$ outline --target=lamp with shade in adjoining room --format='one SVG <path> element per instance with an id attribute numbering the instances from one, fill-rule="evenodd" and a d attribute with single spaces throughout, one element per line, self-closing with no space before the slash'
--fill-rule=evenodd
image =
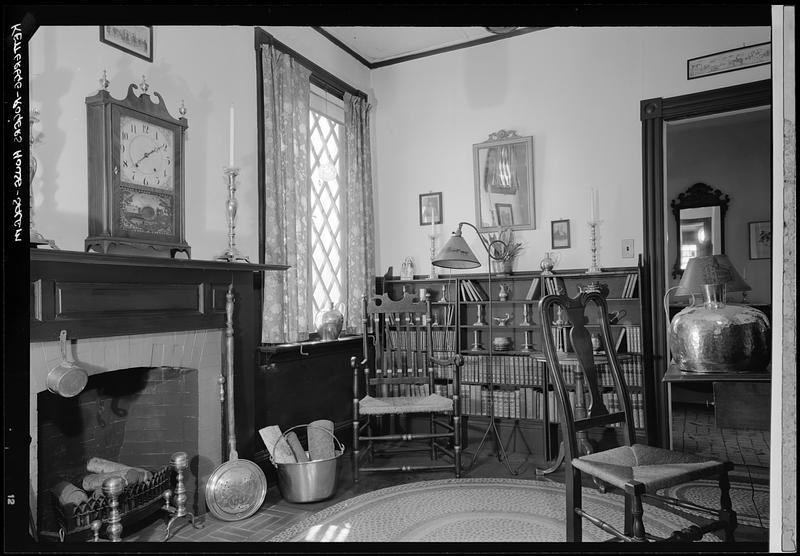
<path id="1" fill-rule="evenodd" d="M 682 371 L 702 373 L 732 373 L 744 371 L 765 371 L 770 361 L 770 325 L 765 313 L 746 305 L 727 303 L 726 293 L 747 291 L 751 289 L 725 254 L 690 258 L 675 294 L 677 296 L 703 295 L 703 302 L 686 307 L 673 317 L 668 328 L 669 342 L 673 360 Z"/>

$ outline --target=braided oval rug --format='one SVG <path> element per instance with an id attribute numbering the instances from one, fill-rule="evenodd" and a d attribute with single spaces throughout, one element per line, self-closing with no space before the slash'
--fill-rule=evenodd
<path id="1" fill-rule="evenodd" d="M 366 493 L 331 506 L 290 527 L 269 540 L 273 542 L 565 542 L 565 487 L 559 483 L 537 480 L 486 478 L 464 478 L 426 481 L 394 486 Z M 595 490 L 583 488 L 583 505 L 586 510 L 621 530 L 624 505 L 623 497 L 612 494 L 600 494 Z M 645 505 L 645 527 L 647 532 L 659 536 L 668 536 L 672 531 L 686 527 L 694 523 L 659 508 Z M 612 537 L 584 520 L 584 542 L 601 542 Z M 707 534 L 704 540 L 719 541 L 716 537 Z"/>

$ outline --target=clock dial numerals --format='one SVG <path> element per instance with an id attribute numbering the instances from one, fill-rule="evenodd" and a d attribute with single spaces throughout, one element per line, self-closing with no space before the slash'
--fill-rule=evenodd
<path id="1" fill-rule="evenodd" d="M 138 119 L 122 115 L 120 119 L 119 127 L 120 135 L 120 158 L 121 176 L 124 181 L 136 185 L 141 185 L 169 191 L 173 191 L 174 161 L 174 132 L 160 126 Z"/>

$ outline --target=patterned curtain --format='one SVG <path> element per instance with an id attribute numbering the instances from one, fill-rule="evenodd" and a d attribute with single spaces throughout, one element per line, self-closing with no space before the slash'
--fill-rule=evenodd
<path id="1" fill-rule="evenodd" d="M 309 108 L 310 72 L 290 56 L 266 44 L 262 49 L 264 118 L 265 216 L 264 261 L 268 264 L 285 264 L 291 267 L 285 272 L 266 272 L 264 280 L 264 291 L 262 341 L 268 343 L 284 343 L 306 340 L 313 325 L 310 315 L 308 295 L 308 230 Z"/>
<path id="2" fill-rule="evenodd" d="M 345 135 L 345 151 L 347 218 L 346 236 L 347 246 L 347 261 L 345 287 L 346 310 L 345 325 L 348 332 L 360 333 L 362 328 L 361 315 L 361 299 L 363 295 L 372 293 L 375 266 L 373 195 L 369 127 L 369 117 L 370 105 L 361 97 L 344 93 Z"/>

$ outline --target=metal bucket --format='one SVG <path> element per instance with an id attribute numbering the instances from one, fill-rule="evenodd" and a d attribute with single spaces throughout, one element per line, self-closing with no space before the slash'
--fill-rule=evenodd
<path id="1" fill-rule="evenodd" d="M 335 493 L 340 462 L 345 449 L 341 442 L 329 431 L 320 427 L 316 427 L 328 433 L 338 445 L 339 449 L 334 449 L 334 457 L 320 460 L 292 463 L 276 463 L 270 455 L 270 460 L 277 470 L 279 488 L 282 495 L 288 502 L 302 503 L 313 502 L 327 499 Z M 292 430 L 305 425 L 298 425 L 289 429 L 283 433 L 283 437 Z"/>

